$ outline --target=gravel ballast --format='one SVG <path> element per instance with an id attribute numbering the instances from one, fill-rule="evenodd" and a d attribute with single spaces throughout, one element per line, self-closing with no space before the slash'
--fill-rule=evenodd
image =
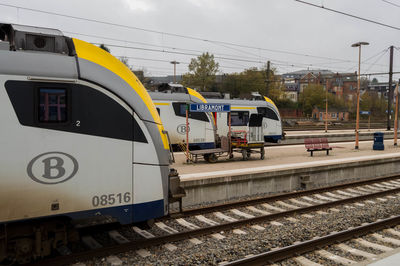
<path id="1" fill-rule="evenodd" d="M 400 215 L 400 199 L 397 195 L 396 199 L 389 199 L 384 202 L 374 200 L 378 204 L 366 204 L 362 207 L 351 204 L 354 208 L 346 208 L 342 206 L 335 206 L 341 212 L 336 212 L 325 209 L 326 214 L 309 213 L 315 218 L 306 218 L 299 215 L 290 216 L 296 218 L 298 222 L 291 222 L 285 219 L 277 219 L 283 226 L 271 225 L 270 221 L 258 224 L 266 229 L 261 231 L 246 226 L 239 228 L 247 234 L 235 234 L 231 231 L 220 232 L 226 238 L 218 240 L 210 236 L 196 237 L 204 243 L 195 245 L 187 240 L 174 243 L 178 248 L 172 252 L 161 246 L 153 247 L 146 249 L 152 254 L 144 259 L 134 251 L 117 255 L 125 265 L 215 265 L 225 261 L 231 261 L 239 259 L 251 254 L 258 254 L 276 248 L 290 245 L 297 241 L 305 241 L 317 236 L 326 235 L 334 231 L 341 231 L 380 219 L 384 219 L 394 215 Z M 328 260 L 314 253 L 303 255 L 313 261 L 323 264 L 336 265 L 333 261 Z M 342 251 L 334 252 L 337 248 L 332 246 L 325 249 L 339 255 L 346 255 L 347 258 L 360 261 L 360 257 L 351 255 Z M 95 260 L 83 262 L 87 265 L 107 265 L 107 261 L 103 257 Z M 353 241 L 347 241 L 346 244 L 371 253 L 380 254 L 377 251 L 362 247 Z M 174 219 L 164 223 L 178 230 L 183 228 Z M 155 226 L 149 231 L 157 235 L 166 234 Z M 199 226 L 205 226 L 195 218 L 187 218 L 186 220 Z M 278 263 L 284 265 L 297 265 L 292 259 Z M 222 222 L 212 215 L 204 215 L 215 221 Z M 223 212 L 227 215 L 238 218 L 229 212 Z M 241 208 L 242 212 L 252 213 L 247 210 Z M 366 236 L 365 239 L 374 240 L 370 237 Z M 375 239 L 374 243 L 380 243 Z M 395 235 L 390 237 L 397 238 Z M 390 246 L 386 243 L 381 243 Z"/>

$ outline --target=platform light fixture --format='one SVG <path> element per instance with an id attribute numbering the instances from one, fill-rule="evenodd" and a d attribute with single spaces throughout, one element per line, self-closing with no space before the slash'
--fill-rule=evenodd
<path id="1" fill-rule="evenodd" d="M 181 63 L 176 61 L 171 61 L 170 63 L 174 65 L 174 84 L 176 84 L 176 65 Z"/>
<path id="2" fill-rule="evenodd" d="M 358 47 L 359 49 L 359 55 L 358 72 L 357 91 L 357 97 L 356 124 L 356 128 L 355 132 L 356 136 L 355 141 L 355 149 L 359 149 L 359 119 L 360 113 L 359 115 L 360 92 L 360 74 L 361 56 L 361 46 L 364 45 L 369 45 L 369 43 L 367 42 L 358 42 L 353 44 L 352 43 L 352 47 Z"/>

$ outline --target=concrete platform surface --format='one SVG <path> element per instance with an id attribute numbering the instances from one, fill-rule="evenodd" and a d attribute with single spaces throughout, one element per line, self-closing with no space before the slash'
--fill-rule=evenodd
<path id="1" fill-rule="evenodd" d="M 184 153 L 175 153 L 176 162 L 171 166 L 178 170 L 182 180 L 188 179 L 207 178 L 219 176 L 229 173 L 237 172 L 241 174 L 262 171 L 275 171 L 278 169 L 286 169 L 306 167 L 321 165 L 338 164 L 345 162 L 375 159 L 400 157 L 400 146 L 395 147 L 392 140 L 385 140 L 385 151 L 377 151 L 372 149 L 373 141 L 360 141 L 358 151 L 354 147 L 354 142 L 332 143 L 329 145 L 333 148 L 328 157 L 325 151 L 315 152 L 312 158 L 305 148 L 304 144 L 283 146 L 265 147 L 266 155 L 264 160 L 260 160 L 260 154 L 252 154 L 248 161 L 243 161 L 240 153 L 234 153 L 234 159 L 227 160 L 227 157 L 220 157 L 216 163 L 211 164 L 201 160 L 196 163 L 187 164 Z"/>

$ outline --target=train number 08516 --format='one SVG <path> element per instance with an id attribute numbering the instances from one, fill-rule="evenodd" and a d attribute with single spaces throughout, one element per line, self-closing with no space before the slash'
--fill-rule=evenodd
<path id="1" fill-rule="evenodd" d="M 101 206 L 111 205 L 125 203 L 129 203 L 131 200 L 131 193 L 129 192 L 124 192 L 126 193 L 110 194 L 106 194 L 97 196 L 97 195 L 92 197 L 92 204 L 94 207 Z"/>

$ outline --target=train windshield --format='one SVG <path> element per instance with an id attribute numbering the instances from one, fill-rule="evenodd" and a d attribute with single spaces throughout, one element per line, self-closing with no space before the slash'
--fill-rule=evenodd
<path id="1" fill-rule="evenodd" d="M 187 104 L 185 103 L 178 103 L 174 102 L 176 103 L 172 103 L 174 109 L 175 115 L 182 117 L 186 117 L 186 112 Z M 196 120 L 207 122 L 209 122 L 209 120 L 206 113 L 200 112 L 189 112 L 189 118 Z"/>
<path id="2" fill-rule="evenodd" d="M 258 113 L 263 115 L 265 117 L 269 119 L 270 119 L 274 120 L 279 121 L 279 119 L 276 113 L 271 109 L 267 107 L 257 107 L 257 109 Z"/>
<path id="3" fill-rule="evenodd" d="M 249 112 L 247 111 L 235 111 L 231 112 L 231 126 L 247 126 L 247 125 L 249 121 Z M 229 125 L 229 121 L 227 121 L 228 126 Z"/>

